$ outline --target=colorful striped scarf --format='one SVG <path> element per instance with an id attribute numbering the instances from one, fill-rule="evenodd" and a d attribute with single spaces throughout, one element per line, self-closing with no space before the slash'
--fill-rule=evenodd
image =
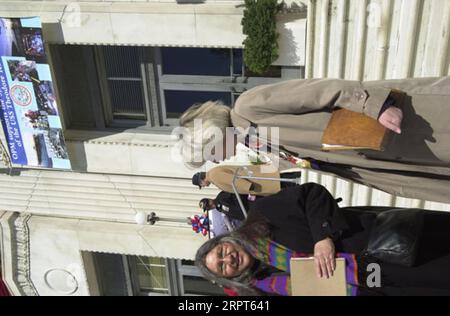
<path id="1" fill-rule="evenodd" d="M 250 253 L 256 258 L 265 264 L 273 267 L 284 272 L 290 273 L 290 262 L 291 258 L 300 258 L 311 257 L 311 255 L 293 251 L 267 238 L 255 240 L 255 249 L 249 249 Z M 255 287 L 267 293 L 285 296 L 291 296 L 290 275 L 274 275 L 261 280 L 256 280 L 254 284 Z M 357 294 L 358 281 L 357 274 L 357 264 L 355 255 L 342 253 L 336 254 L 336 257 L 341 258 L 345 258 L 346 262 L 347 296 L 356 296 Z"/>

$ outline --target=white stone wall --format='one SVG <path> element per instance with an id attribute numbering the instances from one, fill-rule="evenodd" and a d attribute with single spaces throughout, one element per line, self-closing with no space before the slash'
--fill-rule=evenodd
<path id="1" fill-rule="evenodd" d="M 87 284 L 93 285 L 92 278 L 88 284 L 86 269 L 87 262 L 83 262 L 82 251 L 184 259 L 193 259 L 196 249 L 205 241 L 205 237 L 193 234 L 189 228 L 173 227 L 170 231 L 157 226 L 115 223 L 111 222 L 62 218 L 35 215 L 28 217 L 24 215 L 25 221 L 18 221 L 13 225 L 8 225 L 8 219 L 15 216 L 11 212 L 0 212 L 0 220 L 2 267 L 4 278 L 13 295 L 21 295 L 26 287 L 25 295 L 56 296 L 82 296 L 92 294 L 96 291 Z M 26 235 L 17 239 L 18 231 L 25 231 Z M 15 277 L 19 279 L 21 290 L 14 281 Z"/>
<path id="2" fill-rule="evenodd" d="M 169 135 L 134 132 L 129 131 L 115 134 L 100 132 L 82 131 L 70 130 L 65 133 L 66 141 L 74 170 L 83 172 L 123 174 L 146 176 L 151 176 L 185 178 L 190 178 L 195 171 L 188 168 L 177 158 L 176 151 L 172 148 L 176 141 Z"/>
<path id="3" fill-rule="evenodd" d="M 178 4 L 174 1 L 56 1 L 2 1 L 0 8 L 0 16 L 8 17 L 41 16 L 45 38 L 48 43 L 123 45 L 167 46 L 196 47 L 220 47 L 241 48 L 245 37 L 242 33 L 241 21 L 243 13 L 243 8 L 239 6 L 242 1 L 208 1 L 198 4 Z M 278 27 L 280 34 L 280 57 L 274 64 L 292 66 L 303 66 L 305 61 L 305 14 L 294 14 L 280 17 Z"/>
<path id="4" fill-rule="evenodd" d="M 2 4 L 0 11 L 1 16 L 11 17 L 39 15 L 44 23 L 44 36 L 48 42 L 57 43 L 128 45 L 220 47 L 240 47 L 243 39 L 240 23 L 242 9 L 228 3 L 188 4 L 180 5 L 173 1 L 169 2 L 128 2 L 123 1 L 111 2 L 96 1 L 80 2 L 58 1 L 24 1 L 20 5 L 14 1 L 7 1 Z"/>
<path id="5" fill-rule="evenodd" d="M 0 209 L 17 212 L 59 217 L 129 223 L 135 223 L 135 217 L 138 212 L 156 212 L 157 216 L 164 218 L 154 225 L 166 227 L 169 231 L 172 227 L 190 228 L 185 218 L 201 213 L 198 204 L 202 197 L 213 197 L 217 189 L 207 188 L 200 190 L 192 185 L 190 179 L 162 178 L 137 176 L 49 171 L 28 170 L 21 172 L 20 176 L 10 176 L 0 173 Z"/>
<path id="6" fill-rule="evenodd" d="M 60 295 L 88 295 L 89 293 L 81 256 L 78 235 L 76 228 L 79 221 L 74 219 L 55 219 L 36 217 L 32 216 L 28 222 L 29 227 L 30 245 L 30 258 L 31 281 L 39 295 L 43 296 Z"/>
<path id="7" fill-rule="evenodd" d="M 307 76 L 313 78 L 328 77 L 361 80 L 400 79 L 408 77 L 450 76 L 450 1 L 444 0 L 310 0 L 308 15 Z"/>

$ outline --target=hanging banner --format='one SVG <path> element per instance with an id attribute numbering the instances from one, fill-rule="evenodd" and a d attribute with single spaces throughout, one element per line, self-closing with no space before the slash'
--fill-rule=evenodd
<path id="1" fill-rule="evenodd" d="M 45 52 L 40 18 L 36 17 L 29 18 L 0 18 L 0 117 L 5 134 L 12 163 L 27 166 L 62 169 L 70 169 L 71 167 L 64 139 L 50 70 Z"/>

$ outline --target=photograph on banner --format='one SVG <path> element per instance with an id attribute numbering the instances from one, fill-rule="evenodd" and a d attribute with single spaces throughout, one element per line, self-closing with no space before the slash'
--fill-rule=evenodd
<path id="1" fill-rule="evenodd" d="M 65 142 L 50 70 L 46 56 L 40 18 L 35 16 L 28 18 L 0 18 L 0 117 L 5 134 L 12 163 L 17 165 L 61 169 L 71 169 L 70 163 Z"/>

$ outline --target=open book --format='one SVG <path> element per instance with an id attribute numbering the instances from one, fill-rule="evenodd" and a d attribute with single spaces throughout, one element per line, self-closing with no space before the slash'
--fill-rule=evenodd
<path id="1" fill-rule="evenodd" d="M 291 288 L 293 296 L 347 296 L 346 271 L 346 263 L 344 258 L 336 258 L 336 269 L 334 272 L 333 276 L 328 279 L 324 278 L 320 278 L 316 275 L 314 258 L 291 258 Z"/>
<path id="2" fill-rule="evenodd" d="M 326 129 L 325 129 L 322 140 L 322 150 L 326 151 L 330 151 L 354 149 L 369 149 L 382 151 L 389 139 L 390 134 L 390 130 L 381 125 L 378 121 L 361 113 L 354 112 L 344 109 L 339 109 L 334 111 Z"/>

